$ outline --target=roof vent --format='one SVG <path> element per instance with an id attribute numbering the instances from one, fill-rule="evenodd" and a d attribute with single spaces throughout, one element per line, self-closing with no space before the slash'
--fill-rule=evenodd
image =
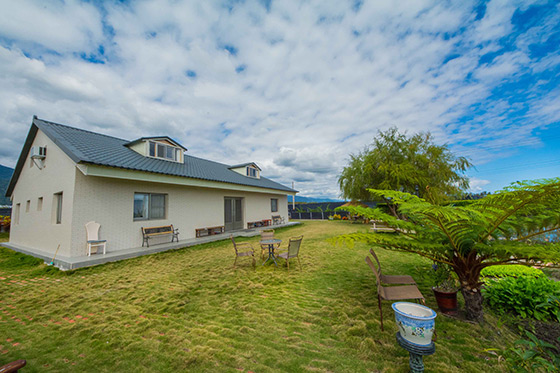
<path id="1" fill-rule="evenodd" d="M 33 159 L 38 159 L 42 160 L 46 158 L 46 147 L 41 147 L 35 146 L 31 148 L 30 157 Z"/>

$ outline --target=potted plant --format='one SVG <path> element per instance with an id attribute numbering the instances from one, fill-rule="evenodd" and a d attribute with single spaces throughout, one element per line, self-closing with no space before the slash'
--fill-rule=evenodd
<path id="1" fill-rule="evenodd" d="M 453 273 L 449 265 L 441 263 L 434 263 L 432 266 L 432 273 L 434 286 L 432 288 L 440 311 L 445 314 L 451 315 L 455 315 L 458 309 L 457 300 L 457 293 L 458 291 L 457 282 L 453 276 Z"/>

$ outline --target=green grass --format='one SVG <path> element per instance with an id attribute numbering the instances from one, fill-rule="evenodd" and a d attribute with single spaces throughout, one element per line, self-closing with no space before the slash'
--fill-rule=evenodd
<path id="1" fill-rule="evenodd" d="M 233 268 L 233 250 L 230 242 L 224 241 L 68 272 L 57 271 L 31 258 L 0 247 L 0 365 L 21 358 L 28 360 L 26 372 L 68 371 L 83 372 L 143 371 L 300 372 L 408 372 L 408 354 L 396 344 L 396 328 L 389 302 L 384 302 L 385 331 L 381 333 L 374 276 L 364 261 L 368 246 L 336 247 L 327 242 L 328 237 L 369 228 L 341 221 L 309 222 L 297 227 L 277 230 L 276 235 L 283 240 L 300 234 L 304 235 L 301 251 L 302 271 L 294 264 L 288 272 L 285 266 L 258 266 L 254 270 L 249 259 L 240 258 L 237 269 Z M 436 320 L 438 339 L 435 355 L 424 358 L 427 372 L 459 372 L 502 371 L 506 368 L 495 359 L 488 359 L 484 349 L 510 347 L 515 337 L 500 325 L 493 316 L 487 314 L 487 323 L 475 325 L 440 316 Z M 425 273 L 429 272 L 430 263 L 417 256 L 377 250 L 386 274 L 407 273 L 416 278 L 429 306 L 437 308 Z M 257 237 L 245 240 L 257 245 Z"/>

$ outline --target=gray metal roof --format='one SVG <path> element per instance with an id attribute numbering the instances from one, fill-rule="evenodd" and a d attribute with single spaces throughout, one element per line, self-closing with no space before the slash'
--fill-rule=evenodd
<path id="1" fill-rule="evenodd" d="M 262 170 L 256 163 L 252 162 L 250 162 L 246 163 L 229 166 L 230 169 L 233 169 L 240 168 L 248 166 L 252 166 L 256 167 L 259 171 L 263 171 Z"/>
<path id="2" fill-rule="evenodd" d="M 191 156 L 185 154 L 184 163 L 179 163 L 147 157 L 140 154 L 126 146 L 130 141 L 88 131 L 39 119 L 34 117 L 32 125 L 6 193 L 7 197 L 11 195 L 38 129 L 42 131 L 76 163 L 81 163 L 120 168 L 139 171 L 212 181 L 278 190 L 293 193 L 297 191 L 266 178 L 262 177 L 258 179 L 245 176 L 231 170 L 231 166 Z"/>

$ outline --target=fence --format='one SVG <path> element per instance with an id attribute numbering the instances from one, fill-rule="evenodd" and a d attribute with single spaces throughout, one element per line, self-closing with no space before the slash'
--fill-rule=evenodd
<path id="1" fill-rule="evenodd" d="M 326 212 L 304 212 L 290 211 L 289 213 L 290 219 L 303 220 L 325 220 L 329 218 L 329 216 L 333 216 L 335 214 L 340 215 L 342 219 L 342 217 L 348 217 L 349 213 L 345 211 L 341 211 L 333 212 L 332 211 Z"/>

